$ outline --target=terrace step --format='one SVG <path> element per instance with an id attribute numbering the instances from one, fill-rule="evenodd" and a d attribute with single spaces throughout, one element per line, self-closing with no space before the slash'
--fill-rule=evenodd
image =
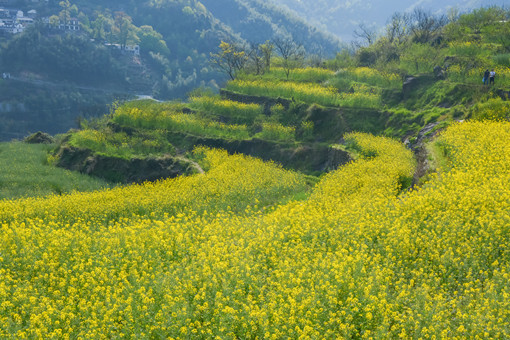
<path id="1" fill-rule="evenodd" d="M 80 149 L 68 146 L 62 146 L 57 155 L 58 159 L 57 166 L 108 180 L 110 181 L 124 183 L 141 183 L 147 181 L 153 181 L 166 178 L 171 178 L 192 173 L 201 172 L 201 169 L 193 162 L 182 157 L 174 157 L 170 156 L 139 158 L 126 159 L 95 154 L 90 149 Z"/>
<path id="2" fill-rule="evenodd" d="M 226 150 L 230 154 L 241 153 L 250 156 L 259 158 L 265 161 L 274 161 L 286 168 L 300 171 L 306 173 L 312 174 L 316 172 L 325 172 L 337 169 L 338 167 L 351 161 L 349 154 L 345 151 L 330 147 L 331 146 L 318 143 L 303 144 L 291 143 L 285 143 L 263 140 L 255 138 L 248 140 L 229 140 L 218 138 L 211 138 L 199 136 L 195 136 L 179 132 L 168 132 L 168 136 L 172 144 L 183 149 L 189 149 L 197 145 L 201 145 L 213 148 L 218 148 Z"/>
<path id="3" fill-rule="evenodd" d="M 278 97 L 276 98 L 261 96 L 248 95 L 234 92 L 223 89 L 220 89 L 220 94 L 222 98 L 247 104 L 258 104 L 264 106 L 264 114 L 271 115 L 271 107 L 278 104 L 282 105 L 286 109 L 288 109 L 293 101 L 288 99 Z"/>

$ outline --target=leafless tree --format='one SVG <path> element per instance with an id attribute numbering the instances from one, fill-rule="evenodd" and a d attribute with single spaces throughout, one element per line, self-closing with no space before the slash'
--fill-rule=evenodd
<path id="1" fill-rule="evenodd" d="M 413 41 L 420 43 L 427 43 L 432 41 L 437 35 L 443 26 L 444 27 L 448 22 L 448 18 L 444 15 L 435 16 L 428 12 L 422 9 L 417 8 L 413 12 L 411 16 L 411 20 L 412 24 L 410 27 Z"/>
<path id="2" fill-rule="evenodd" d="M 394 13 L 386 27 L 386 35 L 390 43 L 394 43 L 398 44 L 402 43 L 406 36 L 407 36 L 410 22 L 410 17 L 409 15 L 396 12 Z"/>
<path id="3" fill-rule="evenodd" d="M 359 24 L 358 28 L 354 30 L 353 34 L 357 39 L 352 43 L 358 48 L 365 46 L 370 45 L 371 45 L 375 42 L 377 38 L 377 34 L 374 28 L 370 27 L 363 23 L 362 23 L 360 24 Z"/>
<path id="4" fill-rule="evenodd" d="M 271 41 L 267 41 L 263 44 L 259 45 L 259 48 L 263 55 L 265 72 L 269 72 L 270 71 L 271 63 L 271 59 L 273 55 L 274 47 L 273 43 L 269 42 Z"/>
<path id="5" fill-rule="evenodd" d="M 298 67 L 302 64 L 305 54 L 304 47 L 300 44 L 298 44 L 291 39 L 287 38 L 276 38 L 272 42 L 277 53 L 281 56 L 283 63 L 283 67 L 285 71 L 288 80 L 290 73 L 293 68 Z"/>
<path id="6" fill-rule="evenodd" d="M 311 46 L 307 59 L 309 64 L 314 67 L 321 67 L 323 63 L 325 53 L 323 47 L 319 44 L 313 43 Z"/>

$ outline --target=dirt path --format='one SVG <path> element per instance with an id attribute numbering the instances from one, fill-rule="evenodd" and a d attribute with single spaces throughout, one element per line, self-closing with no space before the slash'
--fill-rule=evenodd
<path id="1" fill-rule="evenodd" d="M 190 163 L 200 174 L 205 174 L 205 172 L 201 167 L 199 164 L 194 161 L 184 157 L 178 156 L 175 157 L 175 158 L 182 161 Z"/>
<path id="2" fill-rule="evenodd" d="M 421 178 L 426 175 L 430 168 L 430 164 L 428 158 L 428 153 L 426 149 L 425 142 L 433 136 L 428 135 L 439 123 L 431 123 L 426 125 L 423 129 L 419 131 L 416 141 L 409 146 L 414 153 L 417 161 L 417 166 L 413 178 L 412 187 L 416 186 Z"/>

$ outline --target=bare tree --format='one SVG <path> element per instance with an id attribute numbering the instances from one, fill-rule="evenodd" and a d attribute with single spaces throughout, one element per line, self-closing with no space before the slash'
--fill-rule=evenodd
<path id="1" fill-rule="evenodd" d="M 325 53 L 323 48 L 322 45 L 315 43 L 314 42 L 309 50 L 309 54 L 307 58 L 309 65 L 315 67 L 320 67 L 323 65 L 324 57 Z"/>
<path id="2" fill-rule="evenodd" d="M 389 42 L 398 44 L 402 43 L 407 36 L 410 22 L 410 18 L 409 15 L 396 12 L 392 16 L 386 28 L 386 34 Z"/>
<path id="3" fill-rule="evenodd" d="M 251 65 L 253 66 L 255 74 L 259 75 L 265 72 L 265 67 L 264 54 L 261 48 L 261 44 L 257 44 L 251 43 L 250 45 L 250 49 L 248 55 L 249 60 Z"/>
<path id="4" fill-rule="evenodd" d="M 273 54 L 274 48 L 274 44 L 269 41 L 267 41 L 263 44 L 259 45 L 259 48 L 263 55 L 265 72 L 269 72 L 270 71 L 271 63 L 271 59 Z"/>
<path id="5" fill-rule="evenodd" d="M 288 38 L 277 38 L 273 40 L 274 47 L 277 52 L 281 57 L 283 62 L 283 67 L 285 71 L 288 80 L 290 73 L 292 69 L 298 67 L 302 64 L 305 54 L 303 46 L 294 42 L 294 41 Z"/>
<path id="6" fill-rule="evenodd" d="M 358 28 L 354 30 L 353 34 L 357 39 L 352 43 L 358 48 L 365 46 L 370 45 L 371 45 L 375 42 L 377 38 L 377 34 L 374 28 L 370 27 L 369 27 L 363 23 L 359 24 Z"/>
<path id="7" fill-rule="evenodd" d="M 445 15 L 437 16 L 432 15 L 431 13 L 418 8 L 414 10 L 411 16 L 412 23 L 411 27 L 412 38 L 414 42 L 422 43 L 426 43 L 430 42 L 436 38 L 439 31 L 448 23 L 448 19 Z"/>

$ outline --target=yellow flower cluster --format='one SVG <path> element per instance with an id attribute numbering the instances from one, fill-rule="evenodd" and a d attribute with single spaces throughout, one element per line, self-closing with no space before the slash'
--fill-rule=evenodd
<path id="1" fill-rule="evenodd" d="M 373 93 L 367 92 L 358 92 L 356 91 L 352 93 L 341 93 L 338 95 L 339 99 L 337 105 L 345 107 L 354 107 L 377 108 L 381 106 L 381 98 L 380 94 Z"/>
<path id="2" fill-rule="evenodd" d="M 313 83 L 305 83 L 289 81 L 285 81 L 256 79 L 257 80 L 238 80 L 232 81 L 227 84 L 227 89 L 251 95 L 257 95 L 277 97 L 293 98 L 300 101 L 313 103 L 313 102 L 325 105 L 331 105 L 332 100 L 334 100 L 337 94 L 337 90 L 331 87 L 326 87 Z"/>
<path id="3" fill-rule="evenodd" d="M 505 66 L 497 66 L 495 67 L 489 67 L 489 70 L 494 70 L 496 73 L 497 78 L 501 77 L 510 77 L 510 68 Z M 473 76 L 482 76 L 488 67 L 479 67 L 477 68 L 472 68 L 468 71 L 468 75 Z"/>
<path id="4" fill-rule="evenodd" d="M 141 110 L 138 108 L 128 108 L 122 107 L 113 114 L 112 122 L 125 126 L 150 129 L 159 129 L 183 132 L 192 134 L 227 138 L 228 139 L 247 139 L 251 136 L 245 124 L 227 124 L 210 119 L 197 114 L 187 114 L 177 111 Z"/>
<path id="5" fill-rule="evenodd" d="M 470 108 L 472 114 L 472 118 L 480 120 L 502 120 L 507 119 L 510 115 L 510 102 L 497 97 L 498 98 L 490 98 L 485 101 L 477 103 Z"/>
<path id="6" fill-rule="evenodd" d="M 510 85 L 510 68 L 506 66 L 492 66 L 474 67 L 466 70 L 465 68 L 460 65 L 453 65 L 448 68 L 448 79 L 452 81 L 463 82 L 467 82 L 482 85 L 482 78 L 484 74 L 485 70 L 494 70 L 496 74 L 495 81 L 497 87 L 504 87 Z"/>
<path id="7" fill-rule="evenodd" d="M 169 127 L 170 129 L 189 133 L 199 135 L 214 136 L 237 139 L 248 139 L 250 136 L 246 124 L 228 124 L 204 118 L 194 114 L 174 113 L 169 116 Z"/>
<path id="8" fill-rule="evenodd" d="M 314 67 L 308 67 L 304 68 L 299 68 L 291 69 L 289 73 L 289 79 L 294 81 L 313 82 L 319 82 L 324 81 L 333 76 L 334 76 L 335 72 L 327 69 Z M 287 78 L 287 72 L 285 68 L 279 67 L 272 67 L 270 72 L 262 77 L 275 77 L 283 80 Z"/>
<path id="9" fill-rule="evenodd" d="M 139 128 L 173 130 L 184 132 L 192 134 L 239 139 L 248 139 L 250 135 L 245 124 L 227 124 L 209 119 L 196 114 L 187 114 L 177 111 L 143 110 L 136 108 L 131 109 L 122 107 L 114 113 L 112 120 L 114 122 L 126 126 L 130 126 Z"/>
<path id="10" fill-rule="evenodd" d="M 204 96 L 199 97 L 192 97 L 190 100 L 190 106 L 195 109 L 222 116 L 252 120 L 263 113 L 263 106 L 256 104 L 248 104 L 229 100 L 225 100 L 218 97 Z"/>
<path id="11" fill-rule="evenodd" d="M 89 149 L 97 153 L 124 158 L 130 158 L 136 155 L 144 156 L 150 154 L 174 154 L 174 148 L 166 139 L 161 137 L 162 133 L 158 130 L 152 131 L 152 139 L 145 138 L 144 136 L 133 135 L 129 135 L 123 132 L 114 133 L 108 129 L 101 130 L 89 129 L 85 129 L 77 131 L 70 135 L 69 144 L 75 147 Z"/>
<path id="12" fill-rule="evenodd" d="M 308 198 L 288 199 L 305 188 L 301 176 L 275 166 L 241 156 L 227 156 L 225 152 L 202 149 L 197 152 L 208 172 L 201 175 L 92 193 L 47 198 L 0 202 L 0 338 L 175 338 L 249 338 L 270 339 L 355 338 L 366 339 L 393 338 L 510 338 L 510 188 L 510 123 L 471 123 L 453 125 L 438 140 L 449 160 L 447 167 L 418 190 L 405 190 L 414 171 L 413 154 L 396 141 L 357 133 L 346 136 L 347 147 L 357 152 L 358 159 L 323 177 Z M 278 200 L 286 193 L 287 201 Z"/>
<path id="13" fill-rule="evenodd" d="M 395 73 L 383 72 L 373 68 L 365 67 L 358 67 L 354 68 L 342 69 L 336 72 L 336 76 L 340 78 L 344 78 L 348 79 L 352 81 L 361 82 L 374 86 L 389 87 L 400 87 L 402 83 L 401 77 Z"/>
<path id="14" fill-rule="evenodd" d="M 259 79 L 255 80 L 238 80 L 232 81 L 227 84 L 227 89 L 238 92 L 253 95 L 290 98 L 308 103 L 315 103 L 326 106 L 343 106 L 378 107 L 380 104 L 380 95 L 373 92 L 369 87 L 358 85 L 354 87 L 357 92 L 351 93 L 338 93 L 337 89 L 331 86 L 325 86 L 314 83 L 307 83 L 288 81 L 271 81 Z"/>
<path id="15" fill-rule="evenodd" d="M 296 140 L 295 139 L 295 127 L 285 126 L 279 123 L 273 122 L 262 122 L 262 131 L 256 134 L 255 137 L 260 138 L 267 140 L 292 141 Z"/>

